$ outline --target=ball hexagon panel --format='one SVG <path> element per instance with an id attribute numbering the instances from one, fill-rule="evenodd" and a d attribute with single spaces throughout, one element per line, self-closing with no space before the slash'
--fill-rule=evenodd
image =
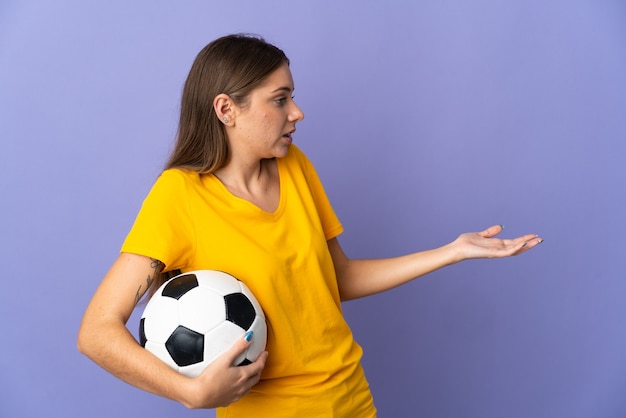
<path id="1" fill-rule="evenodd" d="M 143 334 L 152 342 L 164 344 L 165 342 L 180 323 L 178 311 L 178 300 L 170 298 L 157 297 L 153 297 L 146 306 L 142 317 L 144 318 L 143 325 Z M 144 319 L 149 317 L 149 321 Z"/>
<path id="2" fill-rule="evenodd" d="M 232 346 L 233 342 L 240 338 L 243 338 L 245 331 L 236 325 L 232 323 L 225 321 L 216 328 L 210 331 L 205 335 L 204 356 L 206 362 L 209 363 L 215 360 L 220 355 L 227 351 Z"/>
<path id="3" fill-rule="evenodd" d="M 219 271 L 211 271 L 211 276 L 197 273 L 197 278 L 199 286 L 214 289 L 218 294 L 225 295 L 232 293 L 241 292 L 241 282 L 236 279 L 232 280 L 234 277 L 226 273 Z"/>
<path id="4" fill-rule="evenodd" d="M 218 294 L 215 290 L 200 286 L 181 297 L 178 301 L 178 312 L 179 324 L 201 333 L 205 333 L 216 327 L 226 319 L 226 308 L 224 298 L 221 294 Z"/>
<path id="5" fill-rule="evenodd" d="M 163 361 L 169 366 L 175 370 L 179 371 L 179 366 L 174 362 L 166 348 L 164 343 L 155 343 L 149 340 L 145 344 L 145 348 L 150 352 Z"/>

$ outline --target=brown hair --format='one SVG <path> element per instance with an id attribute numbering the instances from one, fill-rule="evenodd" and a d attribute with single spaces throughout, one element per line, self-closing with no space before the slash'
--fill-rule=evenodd
<path id="1" fill-rule="evenodd" d="M 224 127 L 218 118 L 213 107 L 213 101 L 216 96 L 223 93 L 227 95 L 239 106 L 245 106 L 250 93 L 263 82 L 270 74 L 284 63 L 290 62 L 282 50 L 268 43 L 262 37 L 245 34 L 236 34 L 222 37 L 215 40 L 202 49 L 195 59 L 183 89 L 177 138 L 177 142 L 165 168 L 183 168 L 202 173 L 211 173 L 225 165 L 230 160 L 230 151 Z"/>
<path id="2" fill-rule="evenodd" d="M 236 34 L 219 38 L 204 47 L 198 54 L 193 63 L 183 89 L 178 130 L 175 147 L 164 169 L 175 168 L 187 169 L 205 174 L 211 173 L 227 164 L 230 158 L 230 150 L 224 127 L 218 118 L 213 107 L 213 101 L 216 96 L 223 93 L 228 95 L 238 106 L 245 106 L 251 92 L 265 81 L 268 76 L 282 65 L 290 62 L 283 51 L 256 35 Z M 180 270 L 161 272 L 161 263 L 143 301 L 148 300 L 164 282 L 180 273 Z"/>

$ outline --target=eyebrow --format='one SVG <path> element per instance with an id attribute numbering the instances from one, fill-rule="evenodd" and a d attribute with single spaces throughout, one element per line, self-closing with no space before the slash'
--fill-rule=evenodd
<path id="1" fill-rule="evenodd" d="M 293 91 L 291 88 L 287 87 L 280 87 L 271 92 L 271 93 L 284 92 L 282 91 L 289 93 Z"/>

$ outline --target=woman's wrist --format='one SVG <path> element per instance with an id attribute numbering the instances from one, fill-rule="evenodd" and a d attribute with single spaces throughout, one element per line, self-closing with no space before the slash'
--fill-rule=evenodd
<path id="1" fill-rule="evenodd" d="M 444 256 L 444 260 L 446 260 L 445 265 L 451 265 L 466 260 L 467 258 L 466 254 L 462 250 L 457 239 L 440 248 L 443 250 Z"/>

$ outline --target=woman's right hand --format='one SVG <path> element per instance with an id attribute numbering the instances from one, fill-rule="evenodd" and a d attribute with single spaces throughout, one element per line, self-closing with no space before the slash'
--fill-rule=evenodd
<path id="1" fill-rule="evenodd" d="M 234 343 L 231 348 L 207 366 L 200 375 L 195 378 L 190 379 L 188 391 L 189 397 L 182 404 L 192 409 L 221 407 L 226 406 L 237 401 L 247 394 L 254 385 L 259 382 L 261 374 L 264 368 L 268 354 L 265 350 L 253 363 L 243 366 L 235 366 L 234 362 L 252 343 L 243 338 Z"/>

